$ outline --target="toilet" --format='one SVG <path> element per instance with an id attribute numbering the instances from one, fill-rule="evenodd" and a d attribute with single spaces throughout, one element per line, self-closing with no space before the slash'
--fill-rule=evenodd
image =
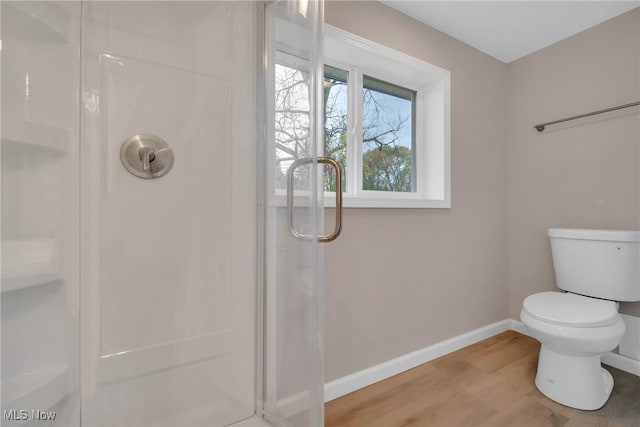
<path id="1" fill-rule="evenodd" d="M 600 356 L 618 347 L 626 327 L 618 312 L 618 301 L 640 301 L 640 231 L 553 228 L 548 230 L 550 241 L 557 287 L 567 292 L 543 292 L 530 295 L 524 300 L 520 316 L 528 332 L 541 343 L 535 385 L 546 397 L 567 406 L 584 410 L 597 410 L 607 402 L 613 388 L 613 379 L 610 373 L 601 366 Z"/>

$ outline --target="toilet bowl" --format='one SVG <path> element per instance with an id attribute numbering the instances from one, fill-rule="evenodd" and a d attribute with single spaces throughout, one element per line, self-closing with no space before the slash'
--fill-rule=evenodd
<path id="1" fill-rule="evenodd" d="M 531 335 L 541 343 L 535 382 L 538 389 L 547 397 L 564 405 L 583 410 L 595 410 L 601 408 L 609 398 L 614 385 L 613 377 L 601 365 L 601 355 L 614 349 L 620 342 L 626 327 L 618 312 L 618 301 L 640 301 L 640 231 L 624 230 L 561 229 L 548 229 L 557 287 L 568 292 L 543 292 L 531 295 L 524 300 L 521 312 L 521 320 Z"/>
<path id="2" fill-rule="evenodd" d="M 530 296 L 524 301 L 521 316 L 521 320 L 534 338 L 541 342 L 541 346 L 535 383 L 537 387 L 545 396 L 564 405 L 585 410 L 595 410 L 600 408 L 607 402 L 613 387 L 613 378 L 601 365 L 600 356 L 612 350 L 618 345 L 625 330 L 625 325 L 617 311 L 617 304 L 611 301 L 601 300 L 568 293 L 554 292 L 544 292 Z"/>

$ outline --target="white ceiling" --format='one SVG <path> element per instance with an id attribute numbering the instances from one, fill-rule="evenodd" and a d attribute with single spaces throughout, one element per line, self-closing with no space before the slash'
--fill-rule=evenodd
<path id="1" fill-rule="evenodd" d="M 382 0 L 383 3 L 486 53 L 506 63 L 510 62 L 598 24 L 639 6 L 640 0 L 630 1 L 611 0 L 607 1 L 470 1 Z"/>

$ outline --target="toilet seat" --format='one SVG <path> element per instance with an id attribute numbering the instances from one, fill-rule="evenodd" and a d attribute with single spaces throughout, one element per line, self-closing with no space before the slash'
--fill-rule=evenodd
<path id="1" fill-rule="evenodd" d="M 523 311 L 533 318 L 542 322 L 563 326 L 578 328 L 589 328 L 600 327 L 614 324 L 619 318 L 617 302 L 592 298 L 570 293 L 554 292 L 543 292 L 528 296 L 523 303 Z"/>

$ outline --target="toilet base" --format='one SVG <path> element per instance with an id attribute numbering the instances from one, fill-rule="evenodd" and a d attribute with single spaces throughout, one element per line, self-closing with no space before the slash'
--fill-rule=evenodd
<path id="1" fill-rule="evenodd" d="M 584 410 L 596 410 L 602 407 L 608 399 L 613 388 L 613 379 L 610 373 L 601 366 L 600 355 L 584 356 L 575 356 L 557 353 L 542 344 L 540 352 L 535 383 L 538 389 L 547 397 L 566 406 Z"/>

